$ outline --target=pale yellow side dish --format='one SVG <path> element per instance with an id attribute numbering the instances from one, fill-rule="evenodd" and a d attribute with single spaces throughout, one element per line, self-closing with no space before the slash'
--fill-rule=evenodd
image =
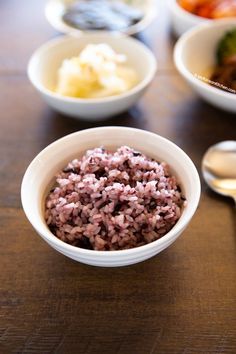
<path id="1" fill-rule="evenodd" d="M 58 93 L 64 96 L 83 98 L 100 98 L 120 94 L 127 91 L 136 85 L 138 81 L 138 76 L 135 70 L 126 65 L 126 56 L 124 55 L 115 53 L 113 49 L 107 44 L 90 44 L 78 55 L 80 56 L 64 60 L 58 72 L 58 81 L 55 90 Z"/>

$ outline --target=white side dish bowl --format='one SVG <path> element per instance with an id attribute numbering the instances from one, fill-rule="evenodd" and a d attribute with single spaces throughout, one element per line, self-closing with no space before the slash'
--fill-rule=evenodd
<path id="1" fill-rule="evenodd" d="M 169 9 L 170 13 L 172 27 L 174 32 L 177 37 L 179 37 L 191 28 L 204 22 L 211 22 L 212 20 L 200 17 L 189 12 L 184 9 L 179 5 L 177 0 L 168 0 Z"/>
<path id="2" fill-rule="evenodd" d="M 63 33 L 71 34 L 73 32 L 81 35 L 85 32 L 75 28 L 69 25 L 63 21 L 62 17 L 66 7 L 67 3 L 71 3 L 73 1 L 63 0 L 48 0 L 45 10 L 45 14 L 48 21 L 54 28 Z M 122 32 L 128 35 L 133 35 L 138 33 L 145 29 L 151 23 L 154 18 L 156 14 L 156 0 L 133 0 L 129 1 L 123 0 L 125 4 L 126 3 L 142 11 L 144 15 L 142 19 L 135 24 L 124 29 Z"/>
<path id="3" fill-rule="evenodd" d="M 231 112 L 236 112 L 236 94 L 222 90 L 209 84 L 208 81 L 216 65 L 216 49 L 219 42 L 226 32 L 236 27 L 236 19 L 222 19 L 220 20 L 215 20 L 198 26 L 189 31 L 180 38 L 176 44 L 174 51 L 174 62 L 179 72 L 186 81 L 193 89 L 197 94 L 209 103 L 218 108 Z"/>
<path id="4" fill-rule="evenodd" d="M 79 37 L 68 36 L 64 36 L 51 40 L 39 48 L 32 56 L 28 65 L 28 76 L 31 82 L 50 106 L 57 111 L 63 114 L 77 118 L 81 118 L 89 120 L 101 120 L 123 112 L 135 104 L 138 99 L 142 96 L 155 75 L 157 66 L 155 57 L 149 49 L 139 41 L 133 38 L 124 35 L 107 32 L 105 33 L 85 33 Z M 55 88 L 58 76 L 58 71 L 64 59 L 76 56 L 89 44 L 98 44 L 105 43 L 111 46 L 116 53 L 124 54 L 127 58 L 127 66 L 131 67 L 138 74 L 138 83 L 131 89 L 123 93 L 109 97 L 93 99 L 85 98 L 77 98 L 62 96 L 55 92 Z"/>
<path id="5" fill-rule="evenodd" d="M 200 194 L 200 181 L 196 168 L 188 156 L 177 146 L 168 140 L 153 133 L 138 129 L 123 127 L 101 127 L 80 131 L 66 136 L 56 141 L 47 147 L 36 156 L 27 169 L 22 182 L 21 191 L 21 196 L 23 208 L 27 217 L 34 228 L 43 239 L 55 249 L 66 256 L 82 263 L 96 266 L 113 267 L 129 265 L 143 261 L 159 253 L 173 243 L 180 235 L 188 225 L 195 212 L 198 205 Z M 44 215 L 44 210 L 45 198 L 51 187 L 56 174 L 70 161 L 83 155 L 86 150 L 101 146 L 111 149 L 119 147 L 122 145 L 127 145 L 142 152 L 147 156 L 155 159 L 159 161 L 164 161 L 168 163 L 172 172 L 178 179 L 182 188 L 182 192 L 186 198 L 187 204 L 183 209 L 181 217 L 170 231 L 161 238 L 151 243 L 139 247 L 126 250 L 110 251 L 100 251 L 83 249 L 68 244 L 62 241 L 52 234 L 45 222 Z"/>

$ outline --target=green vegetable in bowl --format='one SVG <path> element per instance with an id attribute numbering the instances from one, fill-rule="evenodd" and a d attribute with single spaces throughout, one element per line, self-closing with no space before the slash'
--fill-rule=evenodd
<path id="1" fill-rule="evenodd" d="M 219 65 L 221 65 L 225 63 L 229 58 L 236 55 L 236 28 L 226 33 L 224 37 L 221 39 L 218 45 L 217 52 L 217 60 Z"/>

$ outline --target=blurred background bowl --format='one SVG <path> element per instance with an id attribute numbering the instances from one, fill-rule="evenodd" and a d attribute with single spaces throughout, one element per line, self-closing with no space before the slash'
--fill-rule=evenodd
<path id="1" fill-rule="evenodd" d="M 143 94 L 155 75 L 157 66 L 155 57 L 149 49 L 139 41 L 133 38 L 124 35 L 107 32 L 97 33 L 85 33 L 80 36 L 64 36 L 51 40 L 39 48 L 32 56 L 28 65 L 28 76 L 31 82 L 49 105 L 49 106 L 63 114 L 77 118 L 81 118 L 89 120 L 101 120 L 123 112 L 133 105 Z M 64 59 L 73 57 L 78 55 L 83 48 L 92 43 L 93 44 L 104 43 L 108 44 L 118 53 L 127 55 L 127 65 L 134 69 L 138 76 L 138 83 L 132 88 L 124 93 L 104 98 L 88 99 L 67 97 L 57 94 L 54 90 L 57 80 L 58 70 Z"/>
<path id="2" fill-rule="evenodd" d="M 212 21 L 212 20 L 197 16 L 187 11 L 179 5 L 177 0 L 168 0 L 169 11 L 170 11 L 171 22 L 174 34 L 178 37 L 180 36 L 193 27 L 202 23 Z"/>
<path id="3" fill-rule="evenodd" d="M 181 75 L 197 94 L 209 103 L 218 108 L 231 112 L 236 112 L 236 94 L 222 90 L 216 87 L 210 85 L 207 81 L 217 64 L 216 57 L 216 49 L 219 42 L 226 32 L 236 27 L 236 20 L 232 18 L 233 19 L 226 19 L 216 20 L 202 24 L 189 31 L 180 38 L 176 44 L 174 51 L 174 59 L 176 67 Z M 203 81 L 199 78 L 202 78 L 206 81 Z"/>
<path id="4" fill-rule="evenodd" d="M 177 239 L 189 223 L 196 210 L 199 201 L 200 193 L 200 183 L 198 174 L 194 165 L 188 156 L 177 146 L 168 140 L 155 134 L 142 130 L 124 127 L 101 127 L 80 131 L 66 136 L 56 141 L 47 147 L 36 156 L 27 169 L 22 182 L 21 193 L 22 204 L 26 215 L 32 225 L 41 237 L 55 249 L 68 257 L 80 262 L 97 266 L 112 267 L 123 266 L 140 262 L 153 256 L 165 249 Z M 164 161 L 168 163 L 172 172 L 178 179 L 180 183 L 182 191 L 187 200 L 187 204 L 182 213 L 181 217 L 172 229 L 165 235 L 161 238 L 153 242 L 143 246 L 126 250 L 112 251 L 98 251 L 79 248 L 65 243 L 52 234 L 45 222 L 44 213 L 45 198 L 53 184 L 55 180 L 55 175 L 70 161 L 83 155 L 86 150 L 101 146 L 110 149 L 115 149 L 123 145 L 128 145 L 137 150 L 158 161 Z"/>
<path id="5" fill-rule="evenodd" d="M 75 28 L 75 27 L 71 26 L 64 22 L 62 17 L 68 4 L 69 3 L 73 3 L 73 1 L 63 0 L 48 0 L 45 10 L 45 14 L 48 21 L 54 28 L 63 33 L 71 34 L 72 32 L 83 35 L 84 31 Z M 142 11 L 144 15 L 142 19 L 135 24 L 126 28 L 120 32 L 122 32 L 128 35 L 134 35 L 140 32 L 146 28 L 152 22 L 156 15 L 157 11 L 156 4 L 156 0 L 133 0 L 127 1 L 123 0 L 123 2 L 136 8 Z M 95 30 L 90 32 L 96 32 Z"/>

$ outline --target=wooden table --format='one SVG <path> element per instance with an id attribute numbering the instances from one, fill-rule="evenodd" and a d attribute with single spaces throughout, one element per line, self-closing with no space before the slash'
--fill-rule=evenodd
<path id="1" fill-rule="evenodd" d="M 1 242 L 0 255 L 0 354 L 31 353 L 133 354 L 180 353 L 185 354 L 236 353 L 236 227 L 235 210 L 231 200 L 215 195 L 202 181 L 202 194 L 199 208 L 187 230 L 172 246 L 157 256 L 140 264 L 122 268 L 109 269 L 92 267 L 77 263 L 52 250 L 34 231 L 23 213 L 20 198 L 20 185 L 25 169 L 36 154 L 49 143 L 69 133 L 97 125 L 66 118 L 52 111 L 42 100 L 27 79 L 26 70 L 27 62 L 32 52 L 44 42 L 58 34 L 47 22 L 44 16 L 45 1 L 29 0 L 9 0 L 0 2 L 0 21 L 1 25 L 0 40 L 0 96 L 1 118 L 0 141 L 1 156 L 0 203 Z M 172 60 L 172 51 L 175 40 L 171 34 L 168 13 L 165 1 L 158 1 L 160 16 L 140 37 L 155 52 L 159 69 L 152 84 L 139 104 L 128 112 L 100 125 L 125 125 L 149 130 L 170 139 L 182 148 L 193 160 L 199 170 L 204 151 L 213 143 L 228 139 L 236 139 L 236 121 L 235 116 L 217 110 L 200 100 L 188 87 L 175 70 Z"/>

